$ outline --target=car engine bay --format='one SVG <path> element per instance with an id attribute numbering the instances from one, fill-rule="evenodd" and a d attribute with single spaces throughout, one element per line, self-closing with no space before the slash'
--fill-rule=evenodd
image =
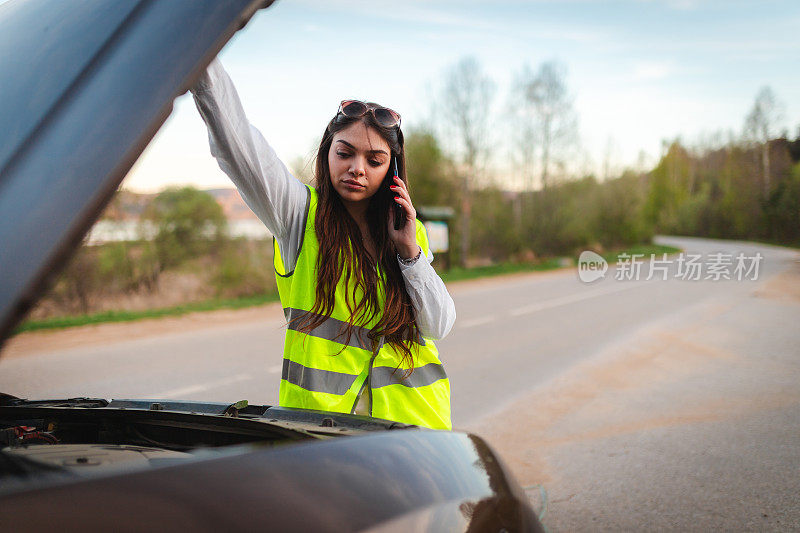
<path id="1" fill-rule="evenodd" d="M 269 406 L 248 406 L 246 401 L 231 405 L 217 404 L 179 404 L 189 412 L 173 410 L 178 406 L 154 401 L 109 401 L 83 398 L 34 402 L 6 397 L 0 406 L 0 492 L 17 490 L 22 486 L 61 479 L 73 479 L 167 466 L 198 460 L 237 454 L 302 440 L 326 438 L 326 434 L 340 435 L 352 433 L 329 419 L 312 425 L 320 430 L 313 433 L 299 426 L 308 424 L 275 419 L 265 420 L 260 416 L 269 410 Z"/>

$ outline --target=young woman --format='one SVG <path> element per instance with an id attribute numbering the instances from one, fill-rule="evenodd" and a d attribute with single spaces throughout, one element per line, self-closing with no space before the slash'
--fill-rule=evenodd
<path id="1" fill-rule="evenodd" d="M 230 78 L 216 59 L 192 90 L 198 108 L 208 128 L 212 155 L 236 186 L 247 204 L 274 234 L 276 282 L 288 324 L 286 335 L 279 403 L 283 406 L 361 414 L 439 429 L 450 429 L 450 387 L 433 340 L 445 337 L 456 319 L 453 301 L 434 269 L 424 227 L 418 220 L 407 187 L 404 147 L 399 114 L 376 104 L 345 100 L 326 127 L 316 158 L 315 188 L 304 185 L 290 174 L 257 129 L 249 124 Z M 396 214 L 403 218 L 395 225 Z"/>

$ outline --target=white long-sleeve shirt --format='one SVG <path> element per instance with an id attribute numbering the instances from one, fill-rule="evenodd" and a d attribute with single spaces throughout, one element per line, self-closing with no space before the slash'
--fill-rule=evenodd
<path id="1" fill-rule="evenodd" d="M 288 271 L 294 269 L 304 229 L 307 194 L 304 185 L 291 174 L 259 131 L 248 121 L 233 83 L 219 61 L 215 59 L 192 90 L 196 105 L 208 128 L 211 153 L 217 160 L 220 167 L 231 179 L 246 203 L 277 239 L 283 263 Z M 425 261 L 419 260 L 410 266 L 399 263 L 406 287 L 416 313 L 417 323 L 423 336 L 433 339 L 442 339 L 450 332 L 456 317 L 454 303 L 443 282 L 432 267 L 433 255 L 428 253 Z"/>

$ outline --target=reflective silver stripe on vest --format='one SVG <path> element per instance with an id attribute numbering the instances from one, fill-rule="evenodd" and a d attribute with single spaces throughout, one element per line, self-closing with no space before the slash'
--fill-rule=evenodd
<path id="1" fill-rule="evenodd" d="M 285 358 L 283 362 L 282 379 L 309 391 L 320 392 L 339 395 L 344 395 L 350 388 L 358 376 L 339 372 L 310 368 Z"/>
<path id="2" fill-rule="evenodd" d="M 375 367 L 372 369 L 371 386 L 374 389 L 389 385 L 400 384 L 407 387 L 420 387 L 430 385 L 441 379 L 448 378 L 442 365 L 435 363 L 430 363 L 414 369 L 411 375 L 407 379 L 402 379 L 405 372 L 403 369 L 396 369 L 393 367 Z"/>
<path id="3" fill-rule="evenodd" d="M 349 346 L 372 351 L 372 342 L 368 335 L 370 331 L 369 329 L 357 326 L 353 326 L 349 340 L 347 337 L 347 329 L 348 323 L 328 316 L 322 323 L 309 332 L 301 331 L 308 334 L 308 335 L 332 341 Z M 284 312 L 287 318 L 289 330 L 300 331 L 300 327 L 307 321 L 304 317 L 306 312 L 295 308 L 285 308 Z M 315 318 L 321 315 L 310 313 L 308 318 Z"/>
<path id="4" fill-rule="evenodd" d="M 372 352 L 371 341 L 368 335 L 370 331 L 369 329 L 353 325 L 351 338 L 347 339 L 346 328 L 349 323 L 329 317 L 317 327 L 307 333 L 312 336 L 363 349 Z M 296 331 L 300 331 L 300 327 L 305 323 L 305 318 L 303 318 L 306 312 L 295 308 L 284 308 L 284 314 L 288 324 L 288 329 Z M 418 333 L 416 342 L 422 346 L 426 345 L 424 338 Z M 309 316 L 315 318 L 321 315 L 309 312 Z"/>

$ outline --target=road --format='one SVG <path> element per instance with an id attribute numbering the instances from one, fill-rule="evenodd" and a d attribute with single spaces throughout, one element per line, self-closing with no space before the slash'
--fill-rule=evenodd
<path id="1" fill-rule="evenodd" d="M 499 451 L 539 507 L 543 504 L 537 484 L 546 488 L 547 511 L 544 522 L 552 530 L 790 530 L 800 528 L 800 338 L 800 253 L 787 249 L 749 243 L 661 237 L 662 241 L 703 255 L 703 278 L 711 274 L 712 254 L 720 252 L 751 259 L 761 254 L 757 279 L 693 281 L 677 277 L 677 258 L 670 258 L 666 281 L 657 275 L 648 281 L 649 264 L 643 264 L 640 280 L 616 280 L 620 271 L 611 266 L 604 279 L 583 284 L 573 269 L 452 284 L 459 319 L 449 337 L 437 343 L 451 381 L 454 425 L 485 437 Z M 5 348 L 0 365 L 0 390 L 24 397 L 76 396 L 169 398 L 276 403 L 284 322 L 278 305 L 258 309 L 145 323 L 87 328 L 81 332 L 19 336 Z"/>

